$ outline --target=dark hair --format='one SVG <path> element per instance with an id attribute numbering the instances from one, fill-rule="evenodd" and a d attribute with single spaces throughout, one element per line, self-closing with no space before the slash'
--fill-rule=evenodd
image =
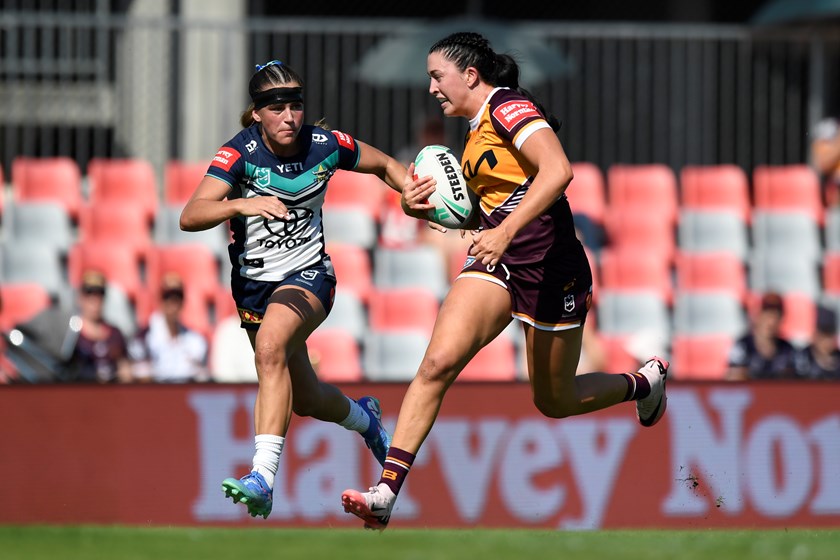
<path id="1" fill-rule="evenodd" d="M 274 87 L 281 87 L 293 82 L 302 87 L 305 85 L 302 79 L 296 71 L 284 63 L 275 60 L 263 65 L 258 65 L 257 69 L 250 79 L 248 89 L 249 95 L 252 99 L 258 93 L 264 90 Z M 255 104 L 251 102 L 241 116 L 239 120 L 244 129 L 250 126 L 254 123 L 252 112 Z"/>
<path id="2" fill-rule="evenodd" d="M 547 112 L 539 101 L 529 91 L 519 86 L 519 66 L 512 56 L 505 54 L 499 54 L 494 51 L 490 43 L 483 35 L 473 32 L 457 32 L 451 34 L 432 45 L 428 54 L 439 52 L 447 59 L 451 61 L 462 71 L 470 67 L 475 67 L 483 81 L 495 87 L 506 87 L 516 91 L 534 103 L 555 132 L 559 131 L 560 123 L 554 115 Z"/>

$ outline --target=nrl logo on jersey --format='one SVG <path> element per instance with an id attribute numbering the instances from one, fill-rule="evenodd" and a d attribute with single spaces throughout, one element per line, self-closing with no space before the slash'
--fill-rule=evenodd
<path id="1" fill-rule="evenodd" d="M 255 168 L 255 172 L 254 181 L 257 186 L 262 188 L 269 187 L 271 183 L 271 172 L 270 168 L 259 167 Z"/>

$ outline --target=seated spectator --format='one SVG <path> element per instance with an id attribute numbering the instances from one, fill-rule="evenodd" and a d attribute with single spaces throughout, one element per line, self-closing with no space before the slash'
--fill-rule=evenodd
<path id="1" fill-rule="evenodd" d="M 86 271 L 83 276 L 78 298 L 80 320 L 77 340 L 69 361 L 68 380 L 103 383 L 128 382 L 132 381 L 130 364 L 128 359 L 126 342 L 122 332 L 116 327 L 104 320 L 103 313 L 103 303 L 106 291 L 106 280 L 103 274 L 97 271 Z M 74 321 L 70 320 L 71 331 L 74 330 Z"/>
<path id="2" fill-rule="evenodd" d="M 815 126 L 812 135 L 813 139 L 810 148 L 812 165 L 822 178 L 824 187 L 824 202 L 830 206 L 837 206 L 840 202 L 840 119 L 834 118 L 825 118 Z"/>
<path id="3" fill-rule="evenodd" d="M 726 379 L 733 380 L 782 379 L 795 377 L 794 357 L 795 349 L 789 342 L 780 336 L 780 327 L 784 310 L 781 295 L 769 293 L 763 296 L 759 310 L 752 319 L 751 331 L 737 340 L 730 351 L 728 368 Z"/>
<path id="4" fill-rule="evenodd" d="M 208 381 L 206 362 L 208 347 L 203 335 L 186 327 L 181 321 L 180 316 L 183 308 L 184 296 L 183 282 L 177 274 L 171 273 L 164 276 L 162 281 L 160 309 L 152 313 L 147 327 L 139 332 L 130 344 L 130 356 L 133 361 L 134 376 L 138 381 L 172 382 L 176 383 Z"/>
<path id="5" fill-rule="evenodd" d="M 230 315 L 217 322 L 213 335 L 210 357 L 210 371 L 212 380 L 217 382 L 234 383 L 254 383 L 258 381 L 254 352 L 246 330 L 241 327 L 241 321 L 239 315 Z"/>
<path id="6" fill-rule="evenodd" d="M 806 379 L 817 379 L 836 380 L 840 379 L 840 348 L 838 348 L 838 324 L 837 313 L 831 309 L 819 306 L 817 312 L 816 330 L 811 344 L 796 353 L 796 368 L 798 377 Z"/>

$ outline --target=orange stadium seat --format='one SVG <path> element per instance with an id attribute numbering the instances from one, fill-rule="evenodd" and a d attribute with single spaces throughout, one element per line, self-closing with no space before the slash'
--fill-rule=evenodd
<path id="1" fill-rule="evenodd" d="M 310 360 L 321 381 L 333 383 L 362 381 L 364 376 L 361 365 L 361 352 L 358 342 L 351 334 L 341 330 L 318 328 L 308 338 L 306 342 Z"/>
<path id="2" fill-rule="evenodd" d="M 840 251 L 825 253 L 823 268 L 823 286 L 826 294 L 833 296 L 840 296 Z"/>
<path id="3" fill-rule="evenodd" d="M 515 344 L 510 337 L 501 334 L 479 351 L 461 372 L 458 379 L 465 381 L 514 381 L 517 376 L 517 356 Z"/>
<path id="4" fill-rule="evenodd" d="M 797 165 L 769 166 L 757 166 L 753 173 L 754 209 L 775 212 L 804 212 L 811 216 L 818 224 L 822 225 L 824 221 L 824 210 L 819 179 L 815 171 L 809 165 L 799 164 Z"/>
<path id="5" fill-rule="evenodd" d="M 603 174 L 597 166 L 588 162 L 574 162 L 572 166 L 574 178 L 566 190 L 567 196 L 573 213 L 586 215 L 597 224 L 603 224 L 606 210 L 606 193 Z"/>
<path id="6" fill-rule="evenodd" d="M 90 185 L 89 202 L 94 205 L 105 200 L 115 200 L 142 212 L 150 223 L 154 221 L 158 207 L 158 198 L 157 185 L 153 168 L 150 162 L 142 159 L 118 159 L 94 158 L 89 161 L 87 174 Z"/>
<path id="7" fill-rule="evenodd" d="M 12 161 L 12 175 L 13 197 L 16 202 L 56 202 L 63 206 L 74 222 L 78 220 L 83 201 L 80 170 L 76 162 L 68 157 L 41 158 L 17 157 Z"/>
<path id="8" fill-rule="evenodd" d="M 329 181 L 324 202 L 324 208 L 328 210 L 338 207 L 355 207 L 367 214 L 378 223 L 380 219 L 387 192 L 390 188 L 386 183 L 373 174 L 362 173 L 343 170 L 337 170 Z"/>
<path id="9" fill-rule="evenodd" d="M 408 287 L 404 288 L 376 289 L 372 292 L 368 309 L 370 327 L 375 330 L 385 330 L 394 331 L 403 329 L 416 330 L 421 330 L 430 334 L 432 332 L 439 308 L 439 303 L 436 295 L 432 292 L 423 288 L 416 288 Z"/>
<path id="10" fill-rule="evenodd" d="M 334 243 L 327 246 L 327 252 L 330 256 L 337 278 L 337 289 L 349 290 L 367 304 L 373 289 L 372 265 L 370 255 L 367 251 L 360 247 L 353 245 Z"/>
<path id="11" fill-rule="evenodd" d="M 743 169 L 735 165 L 724 164 L 725 165 L 693 166 L 689 165 L 682 168 L 680 172 L 680 182 L 681 206 L 685 209 L 695 211 L 731 211 L 747 223 L 750 219 L 751 207 L 748 176 Z"/>
<path id="12" fill-rule="evenodd" d="M 85 271 L 93 269 L 102 272 L 108 281 L 117 285 L 123 290 L 135 306 L 143 306 L 146 302 L 146 291 L 142 280 L 140 263 L 136 257 L 131 251 L 127 251 L 121 243 L 104 240 L 92 242 L 77 243 L 71 248 L 68 258 L 68 274 L 71 286 L 78 288 L 80 284 L 82 276 Z"/>
<path id="13" fill-rule="evenodd" d="M 153 244 L 152 231 L 150 224 L 144 215 L 131 205 L 111 199 L 105 199 L 95 203 L 84 205 L 80 213 L 79 226 L 79 241 L 86 243 L 90 242 L 109 241 L 120 243 L 127 250 L 133 251 L 139 260 L 143 261 Z"/>
<path id="14" fill-rule="evenodd" d="M 684 252 L 678 255 L 676 263 L 676 292 L 728 292 L 745 304 L 748 291 L 745 263 L 734 254 L 726 252 L 694 253 Z"/>
<path id="15" fill-rule="evenodd" d="M 728 360 L 729 352 L 733 344 L 733 339 L 725 335 L 678 335 L 672 339 L 672 371 L 675 378 L 680 380 L 693 379 L 720 380 L 724 378 L 728 367 Z"/>
<path id="16" fill-rule="evenodd" d="M 190 198 L 204 176 L 209 166 L 209 162 L 186 162 L 178 160 L 171 160 L 165 165 L 164 176 L 164 200 L 166 204 L 183 207 Z"/>
<path id="17" fill-rule="evenodd" d="M 673 288 L 669 263 L 655 253 L 641 249 L 620 248 L 618 249 L 604 249 L 601 254 L 598 275 L 599 286 L 601 290 L 616 292 L 639 291 L 647 291 L 654 292 L 666 302 L 670 304 L 673 298 Z"/>
<path id="18" fill-rule="evenodd" d="M 40 312 L 51 306 L 51 298 L 49 292 L 40 284 L 33 282 L 29 283 L 9 283 L 0 285 L 0 302 L 2 302 L 2 314 L 0 314 L 0 331 L 7 332 L 15 326 L 32 318 Z"/>
<path id="19" fill-rule="evenodd" d="M 607 171 L 607 196 L 609 208 L 616 211 L 629 212 L 636 220 L 655 221 L 663 221 L 671 225 L 676 224 L 678 217 L 678 193 L 676 177 L 671 168 L 662 164 L 652 164 L 650 165 L 612 165 Z"/>

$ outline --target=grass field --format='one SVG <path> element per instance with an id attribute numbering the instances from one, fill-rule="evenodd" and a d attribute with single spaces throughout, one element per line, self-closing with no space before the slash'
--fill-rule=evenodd
<path id="1" fill-rule="evenodd" d="M 480 559 L 623 560 L 837 560 L 840 556 L 840 530 L 714 531 L 602 531 L 580 532 L 513 530 L 431 530 L 394 528 L 382 533 L 343 529 L 229 529 L 207 528 L 150 528 L 95 526 L 69 527 L 41 526 L 0 526 L 0 557 L 4 560 L 201 560 L 282 558 L 289 560 L 375 560 L 382 559 L 405 560 Z"/>

